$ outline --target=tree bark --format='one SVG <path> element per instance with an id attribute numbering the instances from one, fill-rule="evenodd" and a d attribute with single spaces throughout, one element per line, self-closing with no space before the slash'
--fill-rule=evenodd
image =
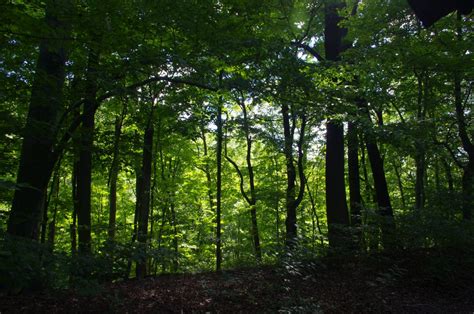
<path id="1" fill-rule="evenodd" d="M 92 157 L 95 121 L 95 111 L 97 107 L 97 101 L 96 96 L 98 88 L 97 83 L 97 69 L 99 62 L 99 54 L 92 47 L 89 52 L 87 75 L 86 74 L 85 101 L 83 107 L 82 121 L 80 131 L 80 145 L 78 166 L 77 187 L 78 210 L 77 214 L 78 230 L 78 252 L 81 254 L 91 254 L 91 196 L 92 174 Z"/>
<path id="2" fill-rule="evenodd" d="M 114 241 L 115 237 L 116 227 L 117 196 L 117 183 L 120 165 L 120 158 L 119 154 L 120 148 L 120 141 L 122 129 L 123 121 L 125 116 L 126 110 L 126 104 L 124 104 L 121 115 L 116 117 L 114 135 L 114 143 L 112 163 L 110 168 L 109 177 L 108 184 L 109 182 L 109 214 L 108 233 L 108 237 L 110 241 Z"/>
<path id="3" fill-rule="evenodd" d="M 359 226 L 361 222 L 361 215 L 362 199 L 360 191 L 359 157 L 358 159 L 358 155 L 359 151 L 358 130 L 354 122 L 350 121 L 348 124 L 348 169 L 350 200 L 351 225 L 355 227 Z"/>
<path id="4" fill-rule="evenodd" d="M 350 223 L 346 199 L 346 195 L 344 173 L 344 132 L 342 123 L 334 120 L 329 120 L 326 126 L 327 130 L 326 137 L 326 206 L 328 225 L 328 233 L 329 243 L 331 247 L 339 247 L 344 246 L 347 241 L 344 230 Z M 340 53 L 343 49 L 342 44 L 342 40 L 346 30 L 337 26 L 341 19 L 337 11 L 345 6 L 343 2 L 338 1 L 334 2 L 326 3 L 325 10 L 325 53 L 327 61 L 338 61 L 340 57 Z"/>
<path id="5" fill-rule="evenodd" d="M 139 184 L 137 186 L 137 213 L 138 217 L 137 221 L 138 225 L 137 234 L 137 238 L 141 245 L 145 255 L 137 262 L 136 269 L 136 275 L 138 279 L 142 279 L 147 274 L 146 263 L 146 245 L 148 237 L 148 225 L 150 206 L 151 179 L 152 171 L 152 162 L 153 140 L 154 129 L 153 124 L 153 110 L 152 108 L 144 134 L 142 160 Z"/>
<path id="6" fill-rule="evenodd" d="M 67 7 L 68 1 L 47 1 L 45 21 L 55 35 L 41 40 L 36 71 L 32 89 L 27 119 L 24 130 L 24 137 L 21 150 L 17 180 L 18 189 L 14 193 L 11 210 L 8 222 L 7 232 L 11 235 L 38 240 L 39 228 L 42 218 L 45 192 L 53 170 L 57 157 L 53 152 L 54 136 L 59 116 L 64 107 L 63 98 L 63 87 L 65 79 L 65 63 L 67 59 L 67 52 L 63 39 L 68 32 L 68 26 L 60 18 Z"/>
<path id="7" fill-rule="evenodd" d="M 217 111 L 217 118 L 216 122 L 217 126 L 217 133 L 216 162 L 217 171 L 216 186 L 216 271 L 220 271 L 222 262 L 221 241 L 221 209 L 222 187 L 222 151 L 223 133 L 222 110 L 222 97 L 218 100 Z"/>
<path id="8" fill-rule="evenodd" d="M 458 134 L 461 140 L 463 149 L 466 151 L 468 159 L 467 163 L 463 166 L 462 185 L 462 212 L 464 220 L 471 220 L 472 216 L 472 211 L 474 207 L 474 145 L 469 135 L 466 121 L 465 112 L 462 99 L 461 80 L 461 72 L 457 71 L 454 75 L 454 99 L 458 129 Z M 462 41 L 461 14 L 458 11 L 457 18 L 457 38 L 459 42 Z"/>
<path id="9" fill-rule="evenodd" d="M 240 178 L 240 190 L 242 195 L 248 204 L 250 208 L 251 224 L 251 235 L 253 242 L 253 246 L 255 254 L 257 261 L 261 261 L 261 255 L 260 240 L 258 228 L 256 205 L 257 202 L 256 195 L 254 177 L 251 155 L 252 151 L 252 145 L 253 141 L 251 136 L 250 131 L 249 123 L 247 115 L 247 109 L 245 104 L 243 100 L 238 102 L 242 110 L 243 116 L 243 129 L 245 134 L 246 142 L 246 160 L 249 180 L 250 198 L 247 194 L 244 189 L 244 180 L 243 175 L 238 166 L 232 159 L 225 154 L 225 158 L 233 165 L 237 172 Z"/>

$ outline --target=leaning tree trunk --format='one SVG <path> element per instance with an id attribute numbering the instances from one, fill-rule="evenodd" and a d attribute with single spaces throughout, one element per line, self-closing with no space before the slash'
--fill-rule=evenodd
<path id="1" fill-rule="evenodd" d="M 40 45 L 39 54 L 35 76 L 33 84 L 21 152 L 17 180 L 18 186 L 14 193 L 7 231 L 11 235 L 34 239 L 38 240 L 40 223 L 42 219 L 45 192 L 52 173 L 57 156 L 53 154 L 54 136 L 59 116 L 64 107 L 62 91 L 65 79 L 65 65 L 67 54 L 63 39 L 68 32 L 65 22 L 59 19 L 66 7 L 67 1 L 47 1 L 45 20 L 51 32 L 50 36 L 45 36 Z"/>

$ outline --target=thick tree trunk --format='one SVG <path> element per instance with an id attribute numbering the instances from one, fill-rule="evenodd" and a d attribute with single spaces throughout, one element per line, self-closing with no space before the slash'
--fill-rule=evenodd
<path id="1" fill-rule="evenodd" d="M 467 154 L 468 160 L 467 164 L 463 166 L 462 187 L 462 212 L 464 220 L 470 220 L 472 217 L 472 211 L 474 207 L 474 144 L 472 140 L 469 136 L 468 125 L 466 122 L 465 109 L 463 103 L 461 86 L 462 74 L 459 70 L 454 73 L 454 98 L 457 122 L 458 126 L 458 134 L 461 140 L 462 145 Z M 457 16 L 457 38 L 460 43 L 463 39 L 461 24 L 461 15 L 458 11 Z"/>
<path id="2" fill-rule="evenodd" d="M 329 243 L 331 247 L 339 247 L 348 245 L 346 234 L 344 230 L 349 224 L 349 217 L 346 199 L 345 183 L 344 178 L 344 150 L 343 127 L 342 123 L 338 123 L 334 121 L 329 121 L 326 126 L 327 130 L 327 135 L 326 140 L 327 144 L 326 153 L 326 204 L 328 227 L 328 233 Z"/>
<path id="3" fill-rule="evenodd" d="M 137 238 L 146 254 L 146 245 L 148 237 L 148 225 L 150 206 L 151 179 L 152 171 L 153 132 L 154 132 L 152 115 L 153 117 L 153 112 L 152 110 L 144 135 L 142 162 L 139 184 L 137 187 L 137 213 L 138 217 L 137 221 L 138 225 L 137 234 Z M 144 256 L 137 262 L 136 269 L 136 275 L 138 279 L 142 279 L 147 274 L 146 263 L 146 257 Z"/>
<path id="4" fill-rule="evenodd" d="M 27 119 L 24 130 L 24 139 L 22 145 L 17 180 L 18 188 L 14 193 L 7 231 L 10 235 L 34 239 L 38 239 L 45 194 L 57 157 L 53 154 L 54 136 L 60 114 L 64 107 L 62 90 L 65 78 L 65 64 L 67 55 L 62 38 L 67 34 L 67 28 L 64 22 L 59 19 L 66 7 L 67 1 L 47 1 L 45 21 L 54 33 L 41 41 L 38 61 L 32 89 Z"/>
<path id="5" fill-rule="evenodd" d="M 329 120 L 326 126 L 327 130 L 326 141 L 326 206 L 329 234 L 328 233 L 330 247 L 337 247 L 344 246 L 347 241 L 344 230 L 350 223 L 346 199 L 346 195 L 344 173 L 344 132 L 342 123 L 333 120 Z M 342 40 L 346 30 L 339 27 L 338 23 L 342 20 L 337 11 L 345 6 L 343 2 L 338 1 L 334 2 L 326 3 L 325 10 L 325 53 L 327 61 L 337 61 L 340 57 L 340 53 L 343 49 L 342 44 Z"/>
<path id="6" fill-rule="evenodd" d="M 82 122 L 80 130 L 80 144 L 78 168 L 77 185 L 78 213 L 77 211 L 78 225 L 78 250 L 80 254 L 91 254 L 91 196 L 92 174 L 92 157 L 95 121 L 96 96 L 98 87 L 97 84 L 97 69 L 99 62 L 99 56 L 97 52 L 92 49 L 89 52 L 89 56 L 86 82 L 85 99 L 82 116 Z"/>

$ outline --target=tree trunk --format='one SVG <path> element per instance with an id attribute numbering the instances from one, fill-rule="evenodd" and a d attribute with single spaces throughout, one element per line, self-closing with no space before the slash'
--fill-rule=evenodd
<path id="1" fill-rule="evenodd" d="M 397 182 L 400 194 L 402 205 L 403 208 L 406 208 L 406 205 L 404 191 L 403 183 L 400 171 L 401 171 L 401 167 L 399 168 L 397 164 L 393 163 L 393 168 L 395 172 L 396 178 L 397 176 Z"/>
<path id="2" fill-rule="evenodd" d="M 114 135 L 114 140 L 113 157 L 108 179 L 109 187 L 109 214 L 108 233 L 108 237 L 110 241 L 114 241 L 115 237 L 116 227 L 117 196 L 117 184 L 120 162 L 119 152 L 120 150 L 120 140 L 122 129 L 123 122 L 126 110 L 126 103 L 124 106 L 121 115 L 116 117 Z"/>
<path id="3" fill-rule="evenodd" d="M 150 206 L 150 192 L 151 186 L 152 164 L 153 138 L 154 129 L 153 126 L 153 110 L 151 111 L 144 134 L 142 164 L 140 176 L 140 184 L 137 185 L 137 201 L 138 229 L 137 238 L 141 245 L 145 255 L 137 262 L 136 269 L 136 275 L 138 279 L 142 279 L 147 274 L 146 263 L 146 244 L 148 236 L 148 225 Z"/>
<path id="4" fill-rule="evenodd" d="M 326 206 L 328 226 L 328 236 L 330 246 L 336 248 L 348 245 L 345 229 L 349 224 L 349 215 L 346 200 L 346 196 L 344 176 L 344 150 L 343 125 L 333 121 L 327 122 L 327 135 L 326 140 L 327 144 L 326 153 Z"/>
<path id="5" fill-rule="evenodd" d="M 66 7 L 67 1 L 47 1 L 45 19 L 46 23 L 54 33 L 41 40 L 36 71 L 32 89 L 27 119 L 24 130 L 24 139 L 22 145 L 17 178 L 18 189 L 15 189 L 7 230 L 10 235 L 28 238 L 37 240 L 39 235 L 39 228 L 42 218 L 45 192 L 53 170 L 57 157 L 53 152 L 54 136 L 60 114 L 64 108 L 62 92 L 65 78 L 65 64 L 67 56 L 63 38 L 67 35 L 68 30 L 64 22 L 59 19 Z"/>
<path id="6" fill-rule="evenodd" d="M 221 210 L 222 168 L 222 151 L 223 133 L 222 110 L 222 98 L 220 98 L 218 102 L 217 111 L 217 133 L 216 162 L 217 171 L 216 186 L 216 271 L 220 271 L 222 262 L 221 241 Z"/>
<path id="7" fill-rule="evenodd" d="M 349 217 L 346 199 L 346 195 L 344 173 L 344 132 L 342 123 L 334 120 L 327 121 L 326 148 L 326 206 L 328 225 L 328 231 L 329 243 L 331 247 L 342 247 L 347 241 L 344 230 L 349 224 Z M 339 27 L 338 24 L 341 20 L 337 10 L 344 7 L 344 2 L 337 1 L 325 4 L 325 53 L 327 61 L 338 61 L 342 50 L 342 40 L 346 30 Z"/>
<path id="8" fill-rule="evenodd" d="M 348 171 L 349 181 L 350 203 L 351 221 L 351 225 L 356 227 L 360 225 L 361 221 L 361 209 L 362 199 L 360 191 L 359 159 L 358 156 L 359 150 L 358 131 L 355 123 L 351 121 L 348 124 Z"/>
<path id="9" fill-rule="evenodd" d="M 77 188 L 78 210 L 77 216 L 78 220 L 78 249 L 80 254 L 91 254 L 91 196 L 92 174 L 92 161 L 94 122 L 96 104 L 97 84 L 97 69 L 99 62 L 99 54 L 91 48 L 89 54 L 85 93 L 85 100 L 83 108 L 81 129 L 80 130 L 80 146 L 78 166 Z"/>
<path id="10" fill-rule="evenodd" d="M 225 153 L 225 158 L 233 165 L 237 172 L 240 178 L 240 190 L 242 195 L 248 204 L 250 208 L 251 224 L 251 234 L 253 245 L 254 250 L 257 261 L 261 261 L 261 256 L 260 241 L 258 229 L 256 205 L 257 201 L 255 188 L 254 175 L 251 157 L 252 147 L 253 142 L 251 137 L 248 119 L 247 114 L 247 109 L 245 104 L 243 100 L 239 102 L 239 104 L 243 113 L 243 127 L 245 135 L 246 141 L 246 160 L 249 180 L 250 194 L 250 198 L 247 194 L 244 189 L 244 180 L 243 175 L 238 166 L 231 158 L 227 156 L 227 153 Z"/>
<path id="11" fill-rule="evenodd" d="M 282 106 L 282 110 L 284 133 L 284 151 L 286 163 L 287 184 L 286 191 L 286 218 L 285 222 L 286 230 L 286 246 L 291 248 L 296 245 L 297 238 L 296 211 L 295 200 L 296 190 L 295 192 L 296 170 L 293 161 L 293 133 L 291 130 L 288 105 L 284 104 Z"/>

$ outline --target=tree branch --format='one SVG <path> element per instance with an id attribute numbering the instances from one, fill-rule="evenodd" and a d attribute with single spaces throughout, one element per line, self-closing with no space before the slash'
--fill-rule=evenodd
<path id="1" fill-rule="evenodd" d="M 292 41 L 291 44 L 292 45 L 303 49 L 308 52 L 320 62 L 325 60 L 315 49 L 306 44 L 299 42 Z"/>
<path id="2" fill-rule="evenodd" d="M 240 180 L 240 190 L 242 195 L 248 203 L 249 204 L 251 204 L 251 201 L 247 195 L 244 189 L 243 182 L 244 184 L 244 179 L 242 174 L 237 164 L 229 157 L 228 158 L 227 153 L 224 157 L 233 165 L 239 176 Z"/>

